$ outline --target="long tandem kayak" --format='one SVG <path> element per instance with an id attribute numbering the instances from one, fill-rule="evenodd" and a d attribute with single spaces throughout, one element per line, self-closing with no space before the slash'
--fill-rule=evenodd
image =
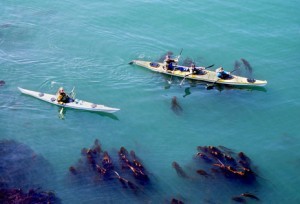
<path id="1" fill-rule="evenodd" d="M 178 77 L 194 80 L 203 81 L 211 83 L 223 84 L 241 86 L 265 86 L 268 82 L 265 80 L 249 79 L 249 78 L 233 75 L 232 74 L 230 79 L 221 79 L 217 77 L 216 72 L 205 69 L 205 73 L 202 75 L 190 74 L 189 72 L 177 70 L 172 71 L 164 69 L 164 64 L 162 63 L 146 61 L 138 60 L 134 60 L 130 62 L 130 64 L 134 64 L 148 69 L 152 71 L 161 73 Z"/>
<path id="2" fill-rule="evenodd" d="M 112 113 L 117 111 L 121 109 L 109 107 L 103 105 L 91 103 L 86 101 L 75 99 L 75 101 L 73 102 L 61 104 L 57 102 L 57 98 L 56 95 L 49 94 L 40 92 L 33 91 L 25 89 L 18 87 L 18 88 L 22 93 L 33 97 L 44 101 L 58 106 L 75 109 L 84 110 L 88 111 L 101 112 Z"/>

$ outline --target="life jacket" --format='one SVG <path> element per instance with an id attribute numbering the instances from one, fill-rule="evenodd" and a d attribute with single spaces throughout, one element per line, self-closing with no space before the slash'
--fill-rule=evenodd
<path id="1" fill-rule="evenodd" d="M 168 64 L 167 62 L 167 69 L 170 70 L 174 70 L 174 67 L 172 62 Z"/>
<path id="2" fill-rule="evenodd" d="M 63 93 L 60 95 L 63 95 L 61 99 L 62 102 L 64 103 L 68 103 L 69 101 L 69 96 L 67 94 Z"/>
<path id="3" fill-rule="evenodd" d="M 172 59 L 168 59 L 166 60 L 165 61 L 166 65 L 168 70 L 174 70 L 174 65 L 172 64 L 176 61 Z"/>

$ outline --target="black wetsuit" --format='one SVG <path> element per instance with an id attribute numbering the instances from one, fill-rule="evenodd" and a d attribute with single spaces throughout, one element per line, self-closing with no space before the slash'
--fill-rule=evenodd
<path id="1" fill-rule="evenodd" d="M 192 74 L 199 75 L 203 75 L 206 73 L 201 69 L 197 69 L 196 67 L 194 68 L 193 68 L 192 72 L 194 73 Z"/>

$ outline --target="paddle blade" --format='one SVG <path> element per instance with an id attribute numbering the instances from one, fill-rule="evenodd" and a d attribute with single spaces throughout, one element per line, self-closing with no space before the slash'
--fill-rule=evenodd
<path id="1" fill-rule="evenodd" d="M 231 74 L 236 71 L 238 70 L 236 69 L 233 70 L 229 73 Z"/>
<path id="2" fill-rule="evenodd" d="M 214 84 L 207 84 L 206 87 L 207 90 L 209 90 L 214 88 Z"/>
<path id="3" fill-rule="evenodd" d="M 184 82 L 185 79 L 183 79 L 180 84 L 180 86 L 182 86 Z"/>
<path id="4" fill-rule="evenodd" d="M 215 65 L 213 64 L 204 68 L 207 68 L 205 69 L 213 67 Z"/>
<path id="5" fill-rule="evenodd" d="M 182 48 L 179 55 L 181 55 L 183 50 L 183 48 Z"/>

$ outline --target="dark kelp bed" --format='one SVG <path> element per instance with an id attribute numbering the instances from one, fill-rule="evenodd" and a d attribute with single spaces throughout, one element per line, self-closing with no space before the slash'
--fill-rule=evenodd
<path id="1" fill-rule="evenodd" d="M 79 151 L 81 156 L 76 164 L 70 164 L 69 169 L 66 169 L 66 175 L 67 187 L 71 189 L 81 188 L 83 189 L 87 186 L 93 185 L 95 190 L 99 191 L 103 202 L 114 202 L 120 199 L 127 199 L 130 197 L 137 202 L 148 202 L 157 201 L 169 203 L 190 203 L 190 198 L 185 197 L 185 191 L 193 192 L 194 196 L 199 198 L 199 202 L 227 202 L 231 199 L 234 202 L 245 202 L 248 200 L 260 201 L 260 197 L 256 193 L 261 188 L 257 181 L 261 179 L 257 172 L 259 167 L 254 166 L 252 160 L 243 152 L 236 152 L 224 146 L 197 146 L 197 152 L 191 157 L 191 161 L 183 168 L 179 163 L 175 161 L 171 164 L 164 164 L 172 174 L 175 168 L 174 180 L 181 182 L 184 180 L 184 185 L 178 186 L 181 192 L 162 196 L 156 176 L 147 170 L 147 164 L 143 164 L 142 160 L 133 150 L 129 151 L 124 147 L 109 152 L 104 149 L 97 138 L 89 149 L 84 147 Z M 2 140 L 0 143 L 1 150 L 0 165 L 0 202 L 10 202 L 30 203 L 40 202 L 57 203 L 62 202 L 55 193 L 55 188 L 49 191 L 45 190 L 50 179 L 54 179 L 55 173 L 46 159 L 32 151 L 29 147 L 21 143 L 11 140 Z M 219 188 L 228 188 L 227 194 L 220 194 Z"/>

